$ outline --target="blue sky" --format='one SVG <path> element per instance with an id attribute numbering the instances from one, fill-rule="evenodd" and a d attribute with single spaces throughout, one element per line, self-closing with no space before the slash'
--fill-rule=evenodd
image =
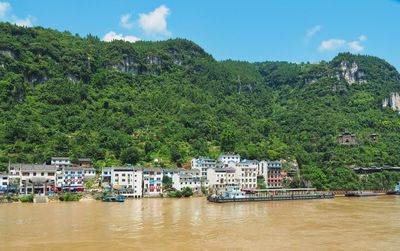
<path id="1" fill-rule="evenodd" d="M 89 33 L 107 41 L 114 39 L 124 39 L 133 42 L 137 40 L 160 40 L 179 37 L 194 41 L 219 60 L 228 59 L 255 61 L 278 60 L 296 62 L 316 62 L 322 60 L 329 60 L 342 50 L 381 57 L 400 69 L 400 1 L 390 0 L 303 0 L 279 0 L 274 1 L 260 0 L 245 1 L 233 0 L 170 1 L 146 0 L 42 0 L 0 0 L 0 21 L 7 21 L 27 26 L 40 26 L 52 28 L 62 31 L 66 30 L 85 36 Z"/>

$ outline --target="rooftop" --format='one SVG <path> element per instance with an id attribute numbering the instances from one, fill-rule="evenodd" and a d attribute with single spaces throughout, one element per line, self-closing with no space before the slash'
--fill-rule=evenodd
<path id="1" fill-rule="evenodd" d="M 163 169 L 160 167 L 152 167 L 148 168 L 143 168 L 143 171 L 149 172 L 153 172 L 151 171 L 156 172 L 163 172 Z"/>
<path id="2" fill-rule="evenodd" d="M 91 162 L 91 159 L 89 158 L 78 158 L 78 161 L 81 162 Z"/>
<path id="3" fill-rule="evenodd" d="M 51 160 L 68 160 L 71 158 L 67 157 L 52 157 Z"/>
<path id="4" fill-rule="evenodd" d="M 37 164 L 25 164 L 17 163 L 14 163 L 10 164 L 10 167 L 19 168 L 22 170 L 20 171 L 57 171 L 57 166 L 55 165 Z"/>
<path id="5" fill-rule="evenodd" d="M 136 167 L 128 166 L 125 166 L 121 167 L 109 167 L 103 168 L 103 170 L 106 169 L 106 170 L 121 171 L 127 171 L 142 170 L 142 167 Z M 89 168 L 84 168 L 86 169 L 84 170 L 88 170 Z M 90 168 L 90 169 L 96 170 L 94 168 Z"/>
<path id="6" fill-rule="evenodd" d="M 215 170 L 215 172 L 219 172 L 234 173 L 236 170 L 233 168 L 216 168 L 212 170 Z"/>

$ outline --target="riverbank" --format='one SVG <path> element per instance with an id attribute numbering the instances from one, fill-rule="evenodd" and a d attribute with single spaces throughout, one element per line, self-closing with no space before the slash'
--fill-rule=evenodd
<path id="1" fill-rule="evenodd" d="M 305 250 L 397 250 L 400 245 L 398 213 L 400 209 L 400 196 L 379 196 L 366 198 L 351 198 L 341 197 L 331 200 L 277 201 L 270 203 L 248 203 L 218 204 L 209 203 L 203 198 L 167 199 L 158 198 L 128 200 L 124 203 L 104 203 L 97 201 L 84 201 L 84 203 L 14 204 L 0 205 L 0 241 L 3 250 L 33 251 L 52 250 L 79 250 L 92 251 L 116 249 L 132 250 L 266 250 Z"/>

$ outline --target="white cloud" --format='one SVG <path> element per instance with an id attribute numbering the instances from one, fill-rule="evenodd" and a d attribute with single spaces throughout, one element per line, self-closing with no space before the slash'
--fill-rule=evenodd
<path id="1" fill-rule="evenodd" d="M 11 9 L 11 5 L 7 2 L 0 2 L 0 19 L 2 19 L 6 17 L 8 13 Z"/>
<path id="2" fill-rule="evenodd" d="M 33 22 L 37 19 L 35 17 L 29 16 L 27 18 L 23 19 L 18 19 L 18 18 L 14 16 L 13 19 L 13 23 L 17 25 L 18 26 L 27 27 L 31 27 L 33 26 Z"/>
<path id="3" fill-rule="evenodd" d="M 7 2 L 0 2 L 0 20 L 4 20 L 15 24 L 19 26 L 30 27 L 32 27 L 34 22 L 36 21 L 36 18 L 30 15 L 23 19 L 19 18 L 11 13 L 11 5 Z"/>
<path id="4" fill-rule="evenodd" d="M 330 40 L 325 40 L 321 42 L 320 46 L 318 48 L 319 51 L 322 52 L 337 50 L 344 47 L 346 43 L 346 41 L 342 39 L 328 39 Z"/>
<path id="5" fill-rule="evenodd" d="M 362 35 L 358 37 L 358 40 L 351 41 L 347 41 L 343 39 L 331 39 L 322 41 L 318 48 L 319 51 L 321 52 L 334 51 L 342 49 L 349 50 L 357 53 L 362 51 L 366 48 L 365 47 L 362 43 L 366 41 L 367 40 L 367 36 L 366 35 Z"/>
<path id="6" fill-rule="evenodd" d="M 139 15 L 139 19 L 138 22 L 140 26 L 144 31 L 146 33 L 152 35 L 157 35 L 170 36 L 170 32 L 167 29 L 167 23 L 166 19 L 167 17 L 170 13 L 170 9 L 164 5 L 162 5 L 152 11 L 146 14 L 143 13 Z"/>
<path id="7" fill-rule="evenodd" d="M 114 40 L 121 40 L 134 43 L 140 40 L 140 38 L 134 36 L 128 35 L 125 36 L 121 34 L 117 34 L 117 33 L 113 31 L 109 31 L 103 38 L 103 41 L 110 42 Z"/>
<path id="8" fill-rule="evenodd" d="M 129 19 L 131 19 L 131 14 L 123 14 L 125 15 L 121 15 L 120 20 L 120 25 L 123 27 L 128 29 L 132 29 L 134 26 L 133 22 Z"/>
<path id="9" fill-rule="evenodd" d="M 361 45 L 361 41 L 350 41 L 352 42 L 348 42 L 347 45 L 349 48 L 355 52 L 360 52 L 364 50 L 364 46 Z"/>
<path id="10" fill-rule="evenodd" d="M 358 39 L 360 40 L 358 41 L 366 41 L 368 39 L 366 35 L 362 35 L 361 36 L 360 35 Z"/>
<path id="11" fill-rule="evenodd" d="M 308 38 L 308 39 L 312 37 L 318 33 L 322 28 L 322 26 L 321 25 L 317 25 L 307 30 L 306 34 L 306 38 Z"/>

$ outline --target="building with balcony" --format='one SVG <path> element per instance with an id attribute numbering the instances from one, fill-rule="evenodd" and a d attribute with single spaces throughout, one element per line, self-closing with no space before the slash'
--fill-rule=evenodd
<path id="1" fill-rule="evenodd" d="M 176 173 L 172 176 L 173 186 L 174 190 L 182 191 L 183 188 L 187 187 L 191 188 L 194 193 L 199 193 L 201 192 L 202 184 L 202 176 L 199 170 L 187 170 L 183 171 L 178 172 L 180 173 Z"/>
<path id="2" fill-rule="evenodd" d="M 236 169 L 234 168 L 209 168 L 207 171 L 207 177 L 209 188 L 212 193 L 219 194 L 223 194 L 226 190 L 228 186 L 234 186 L 238 185 L 239 181 L 237 180 L 236 179 Z"/>
<path id="3" fill-rule="evenodd" d="M 218 161 L 219 162 L 223 164 L 227 167 L 231 162 L 234 163 L 239 163 L 241 159 L 239 154 L 222 154 L 220 155 L 219 155 L 217 159 Z"/>
<path id="4" fill-rule="evenodd" d="M 161 196 L 163 192 L 163 186 L 162 182 L 163 176 L 163 169 L 161 168 L 144 168 L 143 171 L 143 196 L 148 197 L 154 197 Z"/>
<path id="5" fill-rule="evenodd" d="M 268 189 L 269 188 L 281 188 L 283 184 L 282 169 L 282 162 L 280 161 L 268 161 L 268 170 L 266 180 Z"/>
<path id="6" fill-rule="evenodd" d="M 10 163 L 8 168 L 9 172 L 9 180 L 12 180 L 16 183 L 18 183 L 19 193 L 22 194 L 45 194 L 47 193 L 56 186 L 57 175 L 62 174 L 58 171 L 58 167 L 55 165 L 48 165 L 44 164 L 40 165 L 36 164 L 12 164 Z"/>
<path id="7" fill-rule="evenodd" d="M 201 173 L 202 178 L 205 179 L 207 178 L 207 169 L 210 168 L 215 168 L 217 163 L 217 161 L 213 159 L 206 157 L 202 157 L 198 158 L 193 158 L 191 161 L 191 169 L 200 171 Z"/>
<path id="8" fill-rule="evenodd" d="M 253 190 L 257 188 L 257 174 L 258 166 L 259 162 L 255 160 L 243 160 L 238 163 L 235 164 L 235 170 L 236 168 L 235 177 L 239 186 L 244 190 Z"/>
<path id="9" fill-rule="evenodd" d="M 61 184 L 63 186 L 58 190 L 65 191 L 83 191 L 84 189 L 84 175 L 83 168 L 81 167 L 77 167 L 73 166 L 75 167 L 64 167 L 62 171 L 62 175 L 58 175 L 57 180 L 57 185 Z M 63 179 L 58 178 L 61 176 Z"/>
<path id="10" fill-rule="evenodd" d="M 8 175 L 9 174 L 0 172 L 0 194 L 3 193 L 4 193 L 8 192 L 9 184 L 9 180 Z"/>
<path id="11" fill-rule="evenodd" d="M 71 162 L 69 157 L 52 157 L 51 160 L 51 165 L 55 165 L 55 166 L 63 168 L 62 167 L 72 166 Z"/>

